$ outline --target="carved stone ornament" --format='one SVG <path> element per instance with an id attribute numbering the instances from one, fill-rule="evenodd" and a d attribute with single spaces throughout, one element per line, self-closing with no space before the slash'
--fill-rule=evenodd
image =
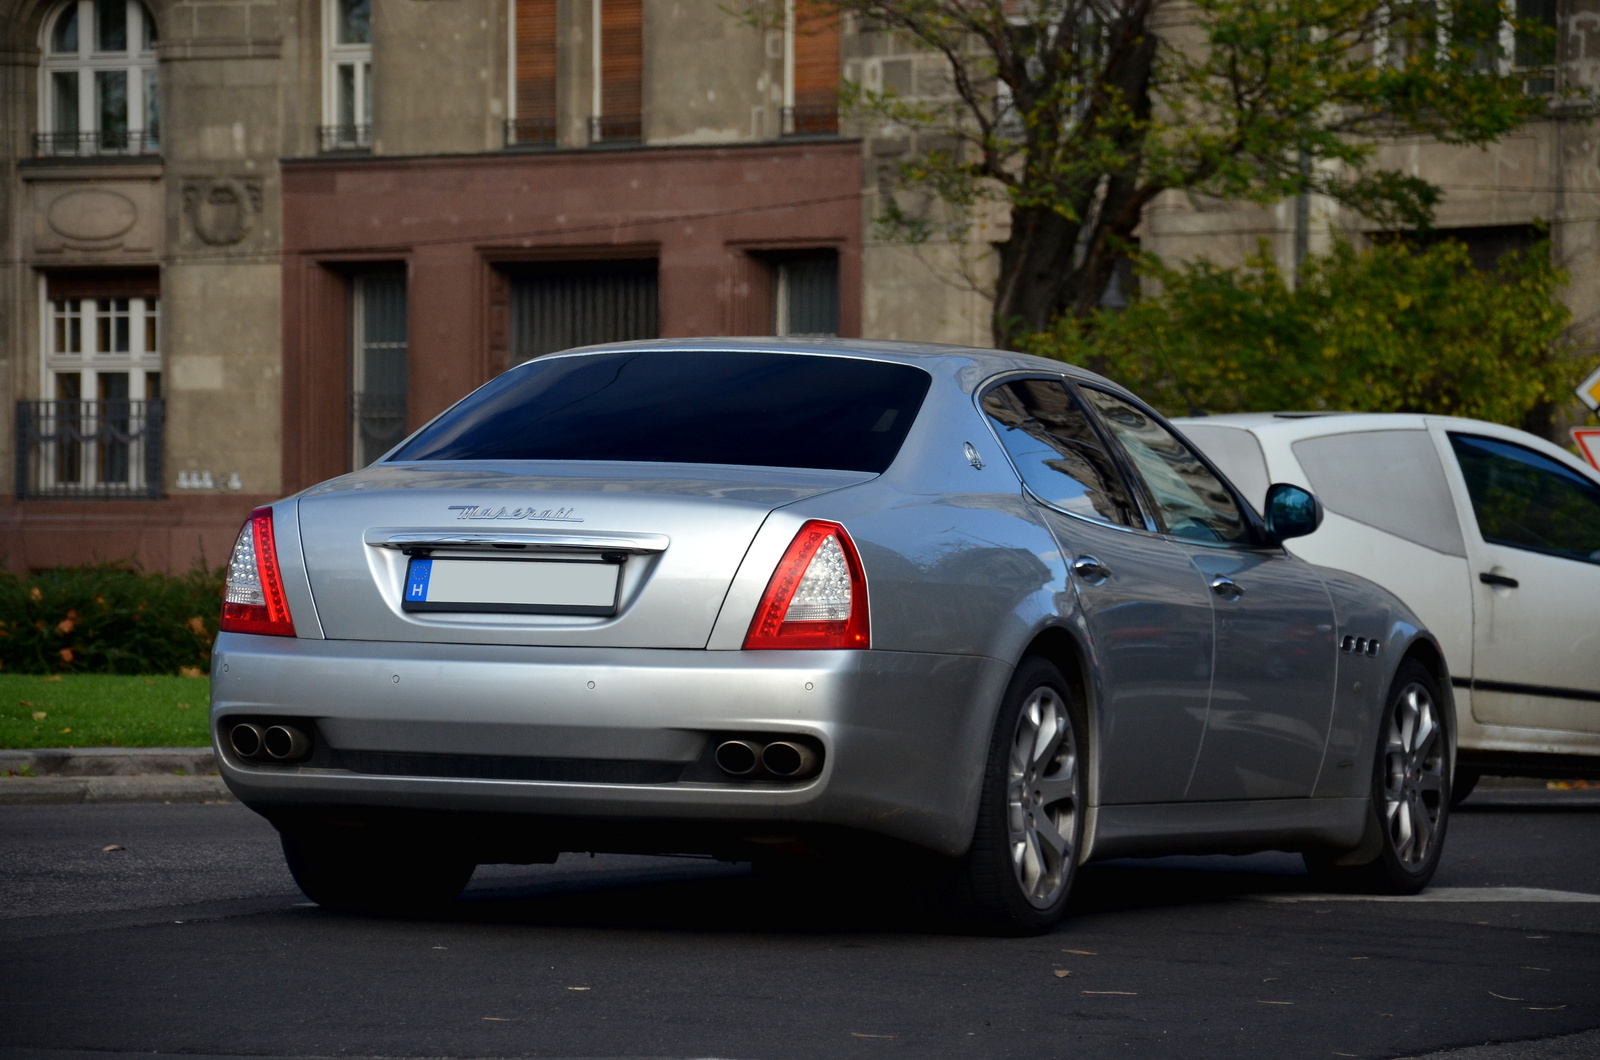
<path id="1" fill-rule="evenodd" d="M 214 178 L 185 181 L 183 188 L 183 209 L 195 234 L 204 243 L 214 246 L 230 246 L 241 242 L 252 230 L 262 210 L 263 195 L 261 181 L 252 179 Z"/>
<path id="2" fill-rule="evenodd" d="M 55 200 L 48 209 L 47 222 L 54 231 L 67 239 L 79 242 L 99 242 L 114 239 L 130 230 L 137 221 L 137 210 L 130 198 L 116 192 L 99 189 L 71 191 Z"/>

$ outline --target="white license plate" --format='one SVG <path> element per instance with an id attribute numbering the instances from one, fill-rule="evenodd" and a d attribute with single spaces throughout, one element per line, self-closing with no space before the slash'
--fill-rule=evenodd
<path id="1" fill-rule="evenodd" d="M 613 562 L 578 560 L 466 559 L 412 558 L 409 564 L 402 607 L 408 611 L 597 615 L 606 616 L 615 614 L 620 565 Z"/>

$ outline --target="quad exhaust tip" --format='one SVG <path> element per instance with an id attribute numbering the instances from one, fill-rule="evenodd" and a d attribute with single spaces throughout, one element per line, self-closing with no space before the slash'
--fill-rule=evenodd
<path id="1" fill-rule="evenodd" d="M 246 721 L 232 725 L 227 731 L 228 745 L 241 760 L 256 761 L 264 759 L 287 763 L 301 760 L 309 756 L 312 748 L 311 738 L 306 731 L 295 725 Z"/>
<path id="2" fill-rule="evenodd" d="M 820 754 L 807 743 L 796 740 L 779 740 L 763 743 L 745 739 L 730 739 L 717 744 L 714 755 L 715 763 L 726 774 L 736 777 L 751 777 L 760 773 L 786 780 L 805 779 L 815 774 L 820 766 Z"/>

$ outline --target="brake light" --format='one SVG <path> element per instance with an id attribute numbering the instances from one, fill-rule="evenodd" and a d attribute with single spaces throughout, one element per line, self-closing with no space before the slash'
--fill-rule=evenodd
<path id="1" fill-rule="evenodd" d="M 295 630 L 285 596 L 275 548 L 272 507 L 254 509 L 241 530 L 229 561 L 220 627 L 222 631 L 287 636 L 295 636 Z"/>
<path id="2" fill-rule="evenodd" d="M 869 648 L 870 640 L 865 578 L 856 549 L 844 527 L 836 523 L 814 520 L 803 525 L 783 555 L 762 596 L 742 647 L 746 649 L 822 649 Z"/>

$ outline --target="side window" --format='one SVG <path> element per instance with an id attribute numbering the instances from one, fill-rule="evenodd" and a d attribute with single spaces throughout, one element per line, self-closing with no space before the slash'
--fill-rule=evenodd
<path id="1" fill-rule="evenodd" d="M 1447 555 L 1462 557 L 1466 555 L 1457 513 L 1435 444 L 1425 429 L 1371 431 L 1311 437 L 1294 442 L 1291 447 L 1313 490 L 1330 511 Z M 1232 479 L 1231 467 L 1220 463 Z"/>
<path id="2" fill-rule="evenodd" d="M 1034 494 L 1054 506 L 1084 518 L 1123 527 L 1144 528 L 1125 483 L 1084 412 L 1060 383 L 1048 380 L 1030 379 L 1000 385 L 989 391 L 981 401 L 985 411 L 997 425 L 999 437 L 1010 454 L 1024 482 Z"/>
<path id="3" fill-rule="evenodd" d="M 1449 437 L 1466 482 L 1481 535 L 1486 542 L 1558 556 L 1579 561 L 1600 564 L 1600 488 L 1580 474 L 1543 455 L 1514 444 L 1486 437 L 1452 433 Z"/>
<path id="4" fill-rule="evenodd" d="M 1247 543 L 1250 539 L 1248 525 L 1228 490 L 1188 447 L 1138 407 L 1108 393 L 1087 387 L 1082 389 L 1088 401 L 1098 410 L 1143 480 L 1168 532 L 1177 537 L 1216 542 Z"/>

